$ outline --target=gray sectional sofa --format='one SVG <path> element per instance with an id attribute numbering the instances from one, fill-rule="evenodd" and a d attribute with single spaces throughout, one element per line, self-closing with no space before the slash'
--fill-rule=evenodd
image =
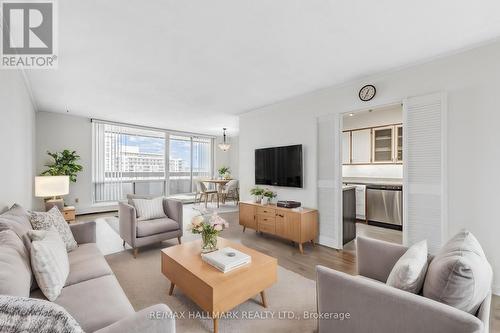
<path id="1" fill-rule="evenodd" d="M 129 301 L 101 252 L 96 245 L 96 222 L 86 222 L 69 225 L 79 247 L 68 253 L 70 270 L 65 286 L 59 296 L 54 302 L 62 306 L 80 325 L 85 332 L 113 333 L 136 332 L 175 332 L 175 320 L 168 315 L 171 311 L 165 304 L 158 304 L 136 312 Z M 0 214 L 0 230 L 10 228 L 29 246 L 22 234 L 27 227 L 21 216 L 10 221 Z M 10 253 L 8 258 L 0 252 L 0 263 L 4 268 L 9 267 L 9 261 L 13 262 L 17 258 L 12 258 L 12 253 L 19 253 L 19 251 L 3 251 Z M 15 274 L 7 274 L 0 276 L 1 283 L 5 285 L 16 285 L 16 281 L 6 281 L 6 279 L 16 279 Z M 45 299 L 43 293 L 33 285 L 29 298 Z M 7 293 L 14 296 L 24 296 L 13 293 Z M 162 319 L 156 319 L 160 313 Z M 20 223 L 24 223 L 21 228 Z M 3 293 L 7 294 L 4 289 Z"/>
<path id="2" fill-rule="evenodd" d="M 442 333 L 489 333 L 489 320 L 491 301 L 491 293 L 484 299 L 477 313 L 471 314 L 450 306 L 422 296 L 388 286 L 385 283 L 394 265 L 403 254 L 407 251 L 407 247 L 368 238 L 357 237 L 357 253 L 358 275 L 354 276 L 321 266 L 317 266 L 317 287 L 318 313 L 325 314 L 349 313 L 349 318 L 341 320 L 330 317 L 323 317 L 318 320 L 318 333 L 337 332 L 369 332 Z M 465 294 L 466 290 L 460 290 L 460 297 Z"/>

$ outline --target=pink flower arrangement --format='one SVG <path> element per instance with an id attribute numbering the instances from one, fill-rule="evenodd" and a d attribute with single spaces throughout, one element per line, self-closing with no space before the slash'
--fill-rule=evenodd
<path id="1" fill-rule="evenodd" d="M 229 224 L 221 217 L 216 213 L 207 218 L 202 215 L 196 216 L 192 218 L 191 223 L 190 229 L 193 234 L 217 234 L 224 229 L 229 227 Z"/>

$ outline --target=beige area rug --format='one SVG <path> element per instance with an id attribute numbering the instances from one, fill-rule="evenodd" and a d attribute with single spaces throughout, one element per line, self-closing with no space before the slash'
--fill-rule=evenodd
<path id="1" fill-rule="evenodd" d="M 231 314 L 232 318 L 221 319 L 219 325 L 219 332 L 250 332 L 254 333 L 267 332 L 314 332 L 316 328 L 316 320 L 303 320 L 305 313 L 316 312 L 316 297 L 315 282 L 295 273 L 278 266 L 278 282 L 265 292 L 269 308 L 263 308 L 260 304 L 260 296 L 258 295 L 235 308 Z M 179 288 L 175 289 L 173 296 L 168 296 L 170 283 L 161 272 L 161 248 L 170 245 L 166 241 L 162 244 L 142 249 L 136 260 L 129 251 L 125 251 L 108 255 L 106 258 L 130 301 L 136 310 L 142 309 L 154 304 L 161 303 L 167 304 L 179 317 L 176 321 L 177 332 L 212 332 L 213 322 L 190 299 L 185 296 Z M 181 319 L 182 314 L 187 317 Z M 189 315 L 196 318 L 188 318 Z M 200 318 L 201 314 L 206 316 Z"/>

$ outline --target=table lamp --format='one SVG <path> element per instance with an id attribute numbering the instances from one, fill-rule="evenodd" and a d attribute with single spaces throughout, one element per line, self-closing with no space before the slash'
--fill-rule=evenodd
<path id="1" fill-rule="evenodd" d="M 64 200 L 56 197 L 69 194 L 69 176 L 39 176 L 35 178 L 35 196 L 45 198 L 45 207 L 46 211 L 50 210 L 54 206 L 56 206 L 62 211 L 64 207 Z"/>

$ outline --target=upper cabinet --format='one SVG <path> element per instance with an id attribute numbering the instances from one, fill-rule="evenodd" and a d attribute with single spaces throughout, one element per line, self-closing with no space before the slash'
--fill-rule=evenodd
<path id="1" fill-rule="evenodd" d="M 350 164 L 351 162 L 351 132 L 343 132 L 342 135 L 342 163 L 345 164 Z"/>
<path id="2" fill-rule="evenodd" d="M 396 128 L 396 137 L 395 142 L 396 146 L 395 151 L 396 149 L 396 162 L 398 163 L 402 163 L 403 159 L 403 127 L 402 125 L 398 125 L 394 128 Z"/>
<path id="3" fill-rule="evenodd" d="M 371 154 L 370 150 L 371 134 L 371 129 L 364 129 L 351 132 L 352 144 L 351 143 L 352 150 L 351 157 L 352 155 L 351 164 L 367 164 L 371 163 Z"/>
<path id="4" fill-rule="evenodd" d="M 388 126 L 384 127 L 375 128 L 372 130 L 373 136 L 372 145 L 372 149 L 373 163 L 394 163 L 394 126 Z"/>
<path id="5" fill-rule="evenodd" d="M 343 164 L 393 164 L 402 163 L 403 159 L 403 128 L 401 124 L 392 125 L 350 130 L 343 132 L 342 139 L 342 158 Z"/>

